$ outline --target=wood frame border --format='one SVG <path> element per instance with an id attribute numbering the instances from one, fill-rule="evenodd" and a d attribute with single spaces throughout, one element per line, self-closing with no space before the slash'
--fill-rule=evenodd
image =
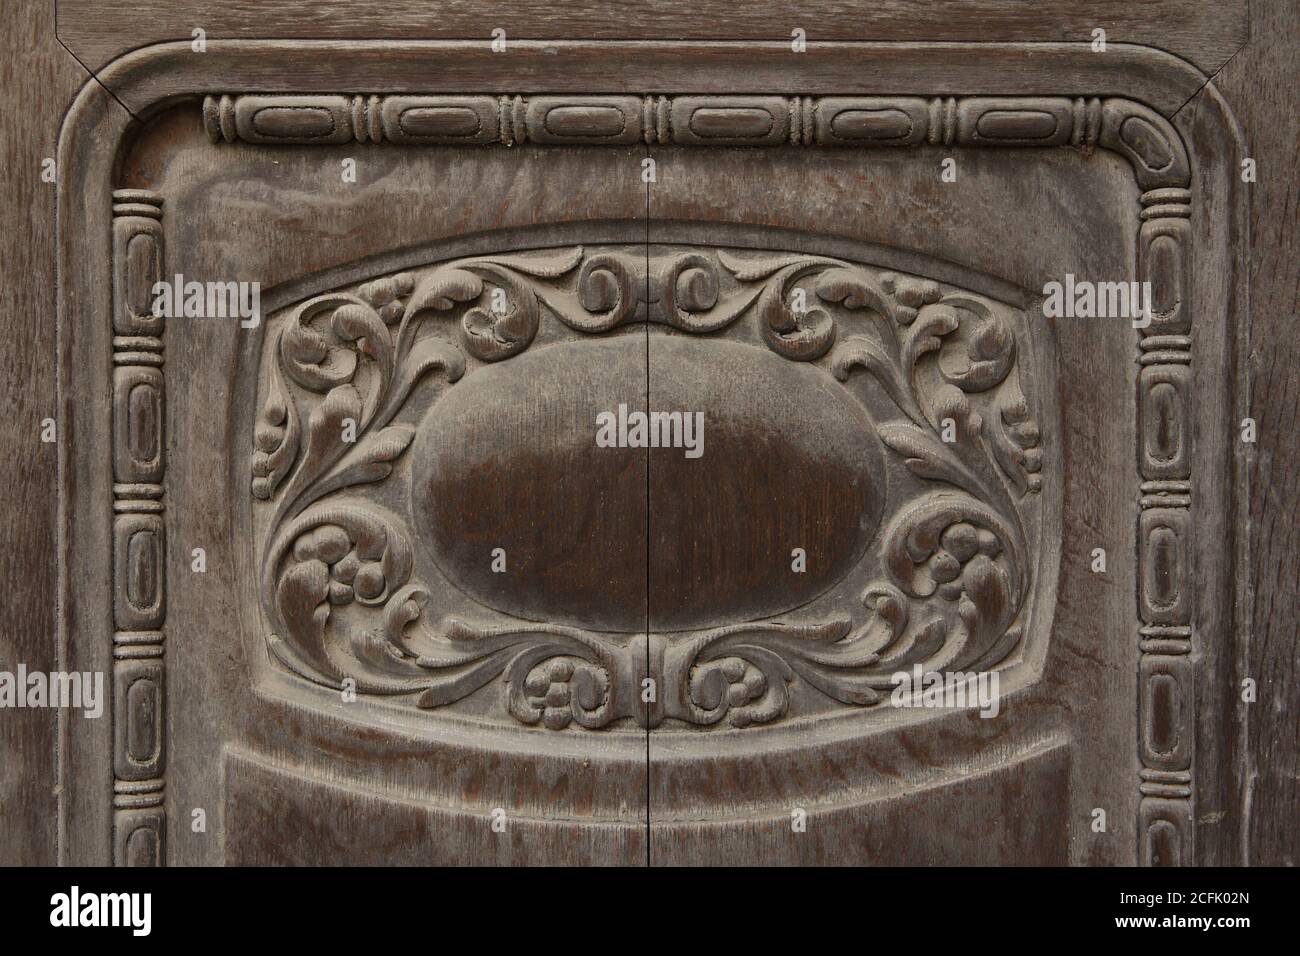
<path id="1" fill-rule="evenodd" d="M 163 269 L 158 196 L 112 189 L 120 151 L 138 124 L 177 100 L 203 97 L 206 126 L 215 140 L 266 142 L 460 141 L 424 116 L 423 135 L 401 121 L 410 109 L 474 112 L 474 143 L 674 143 L 688 145 L 822 145 L 1091 146 L 1113 149 L 1129 161 L 1142 191 L 1137 276 L 1152 281 L 1157 317 L 1143 333 L 1138 357 L 1138 526 L 1140 861 L 1152 864 L 1194 862 L 1197 740 L 1237 720 L 1222 703 L 1198 713 L 1205 640 L 1223 644 L 1240 619 L 1211 603 L 1241 590 L 1232 575 L 1241 547 L 1231 479 L 1236 459 L 1223 414 L 1239 402 L 1232 354 L 1229 393 L 1198 406 L 1191 353 L 1194 330 L 1212 326 L 1230 349 L 1239 350 L 1249 315 L 1230 307 L 1223 326 L 1196 308 L 1195 243 L 1208 232 L 1218 255 L 1238 232 L 1236 203 L 1228 201 L 1225 224 L 1192 210 L 1201 180 L 1222 184 L 1232 159 L 1210 142 L 1201 155 L 1186 142 L 1209 128 L 1238 141 L 1234 121 L 1216 98 L 1210 115 L 1174 127 L 1165 112 L 1195 71 L 1171 57 L 1132 46 L 1103 67 L 1084 45 L 831 44 L 875 64 L 864 78 L 842 61 L 828 75 L 792 76 L 787 82 L 837 95 L 755 94 L 752 86 L 773 76 L 767 69 L 749 70 L 732 94 L 713 94 L 691 85 L 708 65 L 708 87 L 738 67 L 735 44 L 525 43 L 523 69 L 502 71 L 496 58 L 457 42 L 214 41 L 202 57 L 183 44 L 165 44 L 126 55 L 85 88 L 66 119 L 60 140 L 59 232 L 60 478 L 61 541 L 60 650 L 67 669 L 108 669 L 110 655 L 94 622 L 112 618 L 112 736 L 60 719 L 60 857 L 65 862 L 151 863 L 165 860 L 163 630 L 165 586 L 162 336 L 132 297 Z M 1008 58 L 1023 61 L 1019 95 L 954 96 L 939 88 L 925 99 L 891 92 L 917 80 L 907 54 L 955 46 L 984 65 L 966 89 L 996 89 Z M 606 91 L 526 97 L 498 92 L 503 74 L 544 90 L 582 85 L 591 66 L 641 57 Z M 79 436 L 98 432 L 114 435 L 111 470 Z M 110 356 L 116 367 L 112 383 L 92 383 L 75 373 Z M 1132 77 L 1163 109 L 1109 92 Z M 1062 63 L 1068 79 L 1088 75 L 1090 96 L 1060 96 Z M 83 774 L 112 780 L 112 811 L 82 778 Z M 309 89 L 326 85 L 391 89 L 391 95 L 333 93 Z M 685 53 L 691 68 L 669 83 L 660 73 Z M 1209 547 L 1221 525 L 1235 544 L 1228 556 Z M 69 844 L 78 829 L 102 834 L 95 848 Z M 152 733 L 157 747 L 142 756 L 129 746 Z M 302 69 L 324 53 L 334 57 L 326 72 Z M 140 457 L 141 435 L 154 439 L 158 458 Z M 683 95 L 627 94 L 629 88 L 682 90 Z M 1230 290 L 1238 263 L 1230 252 L 1225 269 Z M 224 88 L 256 91 L 233 97 L 214 93 Z M 91 520 L 97 501 L 117 501 Z M 437 54 L 460 67 L 440 72 Z M 556 109 L 567 110 L 558 126 L 548 121 Z M 1199 573 L 1216 586 L 1194 588 Z M 1223 513 L 1206 518 L 1215 498 Z M 1232 745 L 1209 749 L 1234 756 Z"/>

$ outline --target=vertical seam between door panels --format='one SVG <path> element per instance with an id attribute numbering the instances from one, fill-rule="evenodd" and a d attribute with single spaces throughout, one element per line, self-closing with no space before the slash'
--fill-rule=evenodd
<path id="1" fill-rule="evenodd" d="M 644 381 L 645 393 L 645 413 L 650 414 L 650 344 L 649 337 L 650 315 L 650 291 L 651 187 L 654 176 L 643 176 L 645 188 L 645 290 L 646 312 L 643 331 L 645 367 Z M 645 596 L 646 634 L 645 648 L 646 660 L 645 676 L 650 677 L 651 663 L 651 611 L 652 528 L 651 523 L 651 466 L 650 449 L 647 443 L 646 452 L 646 585 Z M 650 867 L 652 860 L 651 795 L 651 769 L 650 736 L 652 729 L 649 714 L 650 703 L 647 701 L 645 780 L 646 840 L 646 866 Z M 651 148 L 648 142 L 645 147 L 645 158 L 650 159 Z M 656 697 L 660 689 L 656 687 L 654 691 Z"/>

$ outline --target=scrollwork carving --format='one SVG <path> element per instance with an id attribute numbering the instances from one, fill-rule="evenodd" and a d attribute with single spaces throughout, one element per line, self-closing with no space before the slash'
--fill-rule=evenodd
<path id="1" fill-rule="evenodd" d="M 1020 385 L 1017 339 L 1003 312 L 978 296 L 944 289 L 934 282 L 826 257 L 700 249 L 656 251 L 649 259 L 618 249 L 573 249 L 462 259 L 317 296 L 287 311 L 274 344 L 254 435 L 252 493 L 267 505 L 262 587 L 276 659 L 308 680 L 335 686 L 350 678 L 360 693 L 408 697 L 420 710 L 449 706 L 499 682 L 505 712 L 521 723 L 555 730 L 677 720 L 701 726 L 764 724 L 789 715 L 796 683 L 840 706 L 878 705 L 896 673 L 918 664 L 928 670 L 999 668 L 1021 640 L 1033 560 L 1020 503 L 1042 486 L 1037 424 Z M 437 613 L 436 590 L 416 578 L 410 523 L 362 491 L 388 478 L 415 433 L 401 412 L 423 381 L 435 397 L 478 363 L 499 363 L 527 349 L 551 320 L 568 336 L 601 335 L 634 321 L 659 323 L 690 334 L 739 336 L 788 360 L 820 368 L 863 402 L 880 441 L 914 479 L 879 535 L 878 576 L 864 581 L 860 606 L 810 621 L 759 620 L 676 634 L 620 635 L 512 618 L 487 609 L 482 622 Z M 657 703 L 642 703 L 639 690 L 648 676 L 661 687 Z"/>

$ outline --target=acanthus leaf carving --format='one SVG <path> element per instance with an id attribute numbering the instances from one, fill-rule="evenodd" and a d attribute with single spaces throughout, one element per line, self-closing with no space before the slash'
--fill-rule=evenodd
<path id="1" fill-rule="evenodd" d="M 918 664 L 928 670 L 999 667 L 1022 639 L 1031 557 L 1018 501 L 1042 487 L 1037 425 L 1018 380 L 1016 340 L 1004 317 L 976 296 L 945 292 L 933 282 L 820 256 L 669 250 L 650 258 L 578 247 L 542 253 L 470 258 L 373 280 L 351 292 L 320 295 L 290 310 L 278 338 L 255 435 L 253 495 L 271 503 L 262 592 L 276 630 L 276 657 L 303 677 L 333 686 L 350 677 L 361 693 L 406 696 L 421 710 L 449 706 L 499 682 L 505 691 L 505 711 L 521 723 L 555 729 L 678 720 L 703 726 L 763 724 L 788 715 L 796 681 L 841 706 L 878 705 L 896 673 Z M 749 621 L 682 634 L 612 635 L 570 626 L 505 618 L 479 623 L 457 617 L 427 620 L 431 590 L 412 576 L 413 552 L 401 519 L 355 491 L 386 480 L 411 443 L 414 427 L 396 420 L 422 380 L 440 370 L 438 389 L 452 388 L 473 362 L 498 363 L 530 347 L 546 318 L 578 335 L 601 335 L 632 321 L 656 322 L 699 336 L 719 335 L 751 322 L 747 336 L 786 359 L 817 366 L 867 401 L 877 436 L 919 483 L 880 533 L 880 578 L 865 582 L 859 612 L 811 621 Z M 647 672 L 660 675 L 662 699 L 654 708 L 640 704 L 638 689 Z M 339 440 L 348 418 L 356 425 L 355 442 Z M 363 626 L 367 607 L 379 612 L 378 626 Z M 863 394 L 856 371 L 880 387 Z"/>

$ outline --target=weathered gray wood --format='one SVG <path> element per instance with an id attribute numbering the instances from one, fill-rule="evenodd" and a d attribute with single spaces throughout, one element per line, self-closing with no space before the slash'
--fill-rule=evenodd
<path id="1" fill-rule="evenodd" d="M 1300 522 L 1296 521 L 1300 443 L 1296 442 L 1300 351 L 1293 319 L 1297 313 L 1297 211 L 1300 207 L 1300 132 L 1289 114 L 1300 34 L 1292 5 L 1274 0 L 1252 2 L 1252 43 L 1214 78 L 1213 86 L 1230 104 L 1242 128 L 1245 154 L 1258 163 L 1259 181 L 1245 189 L 1249 205 L 1248 265 L 1245 275 L 1252 317 L 1249 357 L 1250 397 L 1248 414 L 1258 422 L 1259 436 L 1233 492 L 1239 508 L 1245 504 L 1249 522 L 1249 548 L 1237 573 L 1251 584 L 1242 620 L 1251 641 L 1237 664 L 1239 677 L 1256 680 L 1260 697 L 1247 711 L 1246 740 L 1245 814 L 1240 824 L 1245 861 L 1255 865 L 1297 865 L 1300 856 L 1300 720 L 1300 643 L 1297 639 L 1296 607 L 1300 601 Z M 1240 685 L 1230 689 L 1239 701 Z"/>
<path id="2" fill-rule="evenodd" d="M 813 46 L 824 40 L 991 42 L 1090 42 L 1095 28 L 1105 28 L 1109 43 L 1130 42 L 1167 50 L 1212 74 L 1247 41 L 1248 32 L 1245 0 L 1161 0 L 1137 4 L 1116 0 L 1098 0 L 1085 4 L 1056 0 L 1029 5 L 1005 0 L 943 0 L 921 4 L 900 0 L 886 0 L 865 5 L 847 0 L 816 0 L 791 8 L 707 0 L 685 9 L 675 0 L 648 0 L 617 9 L 593 0 L 560 0 L 541 8 L 525 2 L 494 4 L 489 12 L 470 0 L 454 0 L 431 8 L 420 0 L 387 0 L 382 5 L 359 0 L 328 0 L 305 6 L 285 0 L 261 0 L 253 17 L 245 0 L 212 0 L 195 4 L 148 0 L 58 0 L 60 38 L 91 68 L 97 70 L 127 50 L 155 42 L 189 38 L 194 27 L 204 28 L 210 38 L 282 38 L 487 39 L 492 29 L 503 28 L 511 39 L 695 40 L 788 40 L 793 29 L 802 28 Z"/>
<path id="3" fill-rule="evenodd" d="M 115 548 L 113 502 L 113 450 L 106 440 L 113 435 L 114 387 L 110 374 L 90 378 L 81 373 L 92 364 L 112 368 L 114 255 L 104 256 L 104 243 L 110 242 L 113 201 L 111 165 L 117 142 L 130 122 L 127 112 L 101 87 L 93 83 L 83 87 L 71 109 L 59 139 L 58 162 L 64 173 L 59 185 L 57 270 L 60 455 L 58 562 L 60 573 L 57 593 L 60 658 L 63 669 L 104 673 L 106 685 L 112 683 L 114 586 Z M 60 862 L 102 865 L 110 863 L 113 834 L 112 802 L 103 798 L 113 781 L 115 712 L 111 703 L 105 719 L 87 720 L 67 710 L 58 711 Z M 99 781 L 101 794 L 72 784 L 78 780 Z M 156 564 L 140 569 L 147 575 L 156 570 Z"/>
<path id="4" fill-rule="evenodd" d="M 5 4 L 0 12 L 0 98 L 4 117 L 0 124 L 0 158 L 6 170 L 10 208 L 18 215 L 14 226 L 0 236 L 0 304 L 4 317 L 5 347 L 0 352 L 0 389 L 6 413 L 0 423 L 0 483 L 7 491 L 0 571 L 5 581 L 4 624 L 0 629 L 0 668 L 12 672 L 20 662 L 35 672 L 57 668 L 54 597 L 56 576 L 55 533 L 58 445 L 41 443 L 42 420 L 57 417 L 55 377 L 54 183 L 42 181 L 42 161 L 56 156 L 59 125 L 66 103 L 84 79 L 84 73 L 55 41 L 52 4 L 32 1 Z M 3 710 L 0 719 L 0 821 L 0 865 L 48 865 L 55 860 L 57 832 L 57 778 L 53 712 L 46 710 Z"/>
<path id="5" fill-rule="evenodd" d="M 926 45 L 919 43 L 835 42 L 825 44 L 816 55 L 793 52 L 785 42 L 639 42 L 518 41 L 503 55 L 478 42 L 213 40 L 200 56 L 186 43 L 170 43 L 134 51 L 112 62 L 97 77 L 134 115 L 143 115 L 171 96 L 249 92 L 354 94 L 417 93 L 479 94 L 560 93 L 644 95 L 654 93 L 811 95 L 812 91 L 830 91 L 837 95 L 959 96 L 976 91 L 984 95 L 1124 96 L 1168 116 L 1185 103 L 1204 84 L 1204 74 L 1181 59 L 1146 47 L 1118 44 L 1097 55 L 1084 43 Z M 509 56 L 509 70 L 503 69 L 502 56 Z"/>

